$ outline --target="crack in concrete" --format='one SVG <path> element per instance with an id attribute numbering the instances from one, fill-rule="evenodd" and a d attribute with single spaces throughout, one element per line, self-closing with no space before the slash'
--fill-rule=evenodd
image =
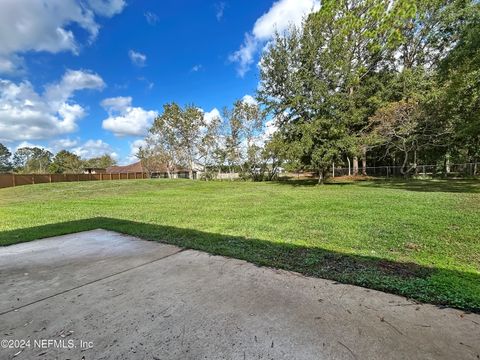
<path id="1" fill-rule="evenodd" d="M 93 280 L 83 284 L 74 287 L 51 295 L 45 297 L 11 309 L 1 312 L 0 313 L 0 317 L 7 314 L 29 306 L 60 295 L 62 295 L 74 290 L 81 288 L 115 276 L 144 266 L 162 260 L 171 256 L 176 255 L 186 250 L 187 249 L 179 249 L 179 250 L 171 254 L 166 255 L 157 259 L 152 260 L 142 264 L 114 273 L 99 279 Z"/>

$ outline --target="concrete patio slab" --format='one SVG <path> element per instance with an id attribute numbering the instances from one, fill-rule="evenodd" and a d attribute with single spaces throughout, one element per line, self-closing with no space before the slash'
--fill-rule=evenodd
<path id="1" fill-rule="evenodd" d="M 295 273 L 260 267 L 247 262 L 174 247 L 101 230 L 97 230 L 0 248 L 0 338 L 8 340 L 30 340 L 30 345 L 23 348 L 0 348 L 0 358 L 31 359 L 318 359 L 478 359 L 480 355 L 480 316 L 452 309 L 443 309 L 430 305 L 421 305 L 398 296 L 321 279 L 305 277 Z"/>

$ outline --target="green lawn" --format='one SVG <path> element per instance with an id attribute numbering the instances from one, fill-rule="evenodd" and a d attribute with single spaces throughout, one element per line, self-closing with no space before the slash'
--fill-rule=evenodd
<path id="1" fill-rule="evenodd" d="M 480 181 L 453 181 L 370 182 L 316 186 L 306 183 L 206 182 L 183 180 L 126 180 L 120 181 L 57 183 L 0 189 L 0 245 L 7 245 L 38 238 L 97 228 L 104 228 L 164 242 L 247 260 L 259 264 L 293 270 L 306 274 L 400 294 L 419 300 L 480 312 Z"/>

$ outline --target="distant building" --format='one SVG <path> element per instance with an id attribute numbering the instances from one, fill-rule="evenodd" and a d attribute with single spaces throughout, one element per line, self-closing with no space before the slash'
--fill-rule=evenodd
<path id="1" fill-rule="evenodd" d="M 85 168 L 83 170 L 84 175 L 85 174 L 98 174 L 105 173 L 108 171 L 104 168 L 89 167 Z"/>
<path id="2" fill-rule="evenodd" d="M 141 161 L 131 164 L 123 166 L 112 166 L 107 168 L 105 172 L 113 174 L 132 173 L 147 173 L 146 169 L 142 165 Z M 161 164 L 156 168 L 150 170 L 150 178 L 168 178 L 168 173 L 166 164 Z M 174 170 L 170 172 L 172 178 L 189 178 L 189 170 L 185 168 L 176 166 Z M 196 179 L 199 172 L 195 169 L 193 171 L 193 178 Z"/>

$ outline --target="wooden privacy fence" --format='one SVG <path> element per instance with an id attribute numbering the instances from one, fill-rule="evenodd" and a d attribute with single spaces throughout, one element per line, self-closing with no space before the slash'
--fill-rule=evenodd
<path id="1" fill-rule="evenodd" d="M 16 186 L 58 182 L 94 181 L 111 180 L 143 179 L 148 177 L 146 173 L 138 172 L 132 172 L 128 173 L 119 173 L 113 174 L 109 173 L 89 174 L 0 174 L 0 188 L 3 188 Z"/>

